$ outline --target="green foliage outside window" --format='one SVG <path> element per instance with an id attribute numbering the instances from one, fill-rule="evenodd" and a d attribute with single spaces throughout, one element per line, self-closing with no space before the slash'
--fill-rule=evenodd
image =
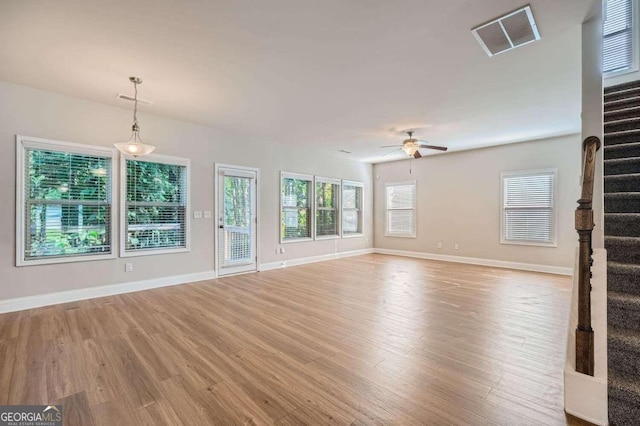
<path id="1" fill-rule="evenodd" d="M 27 175 L 25 185 L 26 221 L 25 258 L 52 257 L 110 252 L 110 183 L 111 179 L 110 158 L 36 149 L 27 149 L 25 163 Z"/>
<path id="2" fill-rule="evenodd" d="M 283 240 L 311 237 L 310 214 L 310 202 L 311 182 L 303 179 L 287 178 L 282 178 L 282 208 L 281 235 Z"/>
<path id="3" fill-rule="evenodd" d="M 127 171 L 126 175 L 127 231 L 127 250 L 137 250 L 186 247 L 186 201 L 185 166 L 134 160 L 126 160 Z"/>
<path id="4" fill-rule="evenodd" d="M 324 182 L 316 182 L 316 204 L 317 208 L 316 213 L 316 232 L 317 236 L 333 236 L 338 234 L 338 224 L 337 199 L 339 186 L 335 184 Z"/>

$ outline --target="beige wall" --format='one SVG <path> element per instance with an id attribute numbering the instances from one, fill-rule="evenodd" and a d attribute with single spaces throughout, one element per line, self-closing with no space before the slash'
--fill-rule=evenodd
<path id="1" fill-rule="evenodd" d="M 214 210 L 214 162 L 260 168 L 260 222 L 259 247 L 261 264 L 372 247 L 371 165 L 348 160 L 322 153 L 248 139 L 213 129 L 145 114 L 139 114 L 144 140 L 156 145 L 158 154 L 181 156 L 191 158 L 191 210 Z M 15 134 L 88 144 L 108 146 L 128 138 L 132 111 L 0 82 L 0 200 L 0 218 L 0 300 L 82 288 L 214 270 L 213 219 L 192 220 L 191 253 L 136 257 L 125 260 L 134 263 L 134 272 L 124 273 L 125 259 L 117 259 L 15 268 Z M 279 244 L 279 174 L 283 170 L 365 182 L 365 237 L 286 244 L 286 254 L 275 254 Z"/>
<path id="2" fill-rule="evenodd" d="M 419 252 L 563 267 L 572 267 L 577 238 L 574 228 L 574 211 L 579 194 L 580 135 L 570 136 L 432 156 L 412 161 L 412 174 L 409 174 L 409 160 L 374 165 L 374 246 L 378 248 Z M 500 244 L 500 172 L 530 169 L 558 168 L 558 244 L 556 248 Z M 385 183 L 407 181 L 417 180 L 417 239 L 385 237 Z M 459 243 L 459 250 L 454 250 L 454 243 Z M 437 249 L 438 242 L 442 242 L 443 248 Z"/>

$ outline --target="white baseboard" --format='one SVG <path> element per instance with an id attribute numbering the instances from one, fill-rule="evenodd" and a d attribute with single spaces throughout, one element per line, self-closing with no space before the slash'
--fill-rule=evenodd
<path id="1" fill-rule="evenodd" d="M 5 313 L 82 300 L 127 293 L 150 289 L 208 280 L 216 279 L 216 271 L 206 271 L 203 272 L 158 278 L 140 281 L 86 288 L 11 299 L 5 300 L 0 300 L 0 313 Z"/>
<path id="2" fill-rule="evenodd" d="M 547 273 L 572 276 L 573 272 L 573 268 L 569 267 L 563 267 L 505 261 L 488 259 L 436 254 L 432 253 L 375 248 L 374 253 L 415 258 L 470 264 L 494 267 Z"/>
<path id="3" fill-rule="evenodd" d="M 261 264 L 258 269 L 260 271 L 265 271 L 282 268 L 307 264 L 342 258 L 361 255 L 374 253 L 373 247 L 368 249 L 364 249 L 342 252 L 328 254 L 303 258 L 294 259 L 283 261 Z"/>
<path id="4" fill-rule="evenodd" d="M 204 272 L 172 276 L 133 282 L 79 289 L 18 298 L 5 300 L 0 300 L 0 313 L 5 313 L 95 298 L 194 282 L 209 280 L 217 278 L 216 271 L 206 271 Z M 574 269 L 561 267 L 475 258 L 428 253 L 374 248 L 349 251 L 269 263 L 259 265 L 258 271 L 265 271 L 287 267 L 307 264 L 348 257 L 374 253 L 424 259 L 471 264 L 565 275 L 572 275 Z"/>

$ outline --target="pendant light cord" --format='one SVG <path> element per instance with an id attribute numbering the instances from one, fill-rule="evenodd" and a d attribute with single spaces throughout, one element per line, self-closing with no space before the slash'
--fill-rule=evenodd
<path id="1" fill-rule="evenodd" d="M 138 103 L 137 98 L 137 84 L 138 83 L 134 82 L 134 112 L 133 116 L 134 120 L 134 128 L 138 129 L 137 111 L 137 107 Z"/>

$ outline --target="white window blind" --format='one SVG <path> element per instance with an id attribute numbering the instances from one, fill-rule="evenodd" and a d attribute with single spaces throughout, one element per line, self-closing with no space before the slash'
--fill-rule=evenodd
<path id="1" fill-rule="evenodd" d="M 634 58 L 634 47 L 633 28 L 634 24 L 633 13 L 633 0 L 607 0 L 605 3 L 605 20 L 603 26 L 603 73 L 612 73 L 629 69 L 633 66 Z"/>
<path id="2" fill-rule="evenodd" d="M 409 183 L 401 183 L 387 184 L 386 189 L 386 199 L 387 217 L 386 236 L 393 236 L 416 237 L 416 182 Z"/>
<path id="3" fill-rule="evenodd" d="M 281 175 L 281 242 L 287 241 L 304 239 L 308 239 L 312 237 L 311 223 L 312 191 L 313 176 L 288 173 L 283 172 Z"/>
<path id="4" fill-rule="evenodd" d="M 315 234 L 316 238 L 339 237 L 339 214 L 340 192 L 340 180 L 319 177 L 315 177 L 315 198 L 316 202 L 315 219 Z"/>
<path id="5" fill-rule="evenodd" d="M 112 174 L 113 150 L 68 143 L 18 137 L 18 154 L 19 158 L 18 175 L 18 223 L 23 233 L 17 237 L 17 264 L 22 265 L 77 260 L 88 260 L 97 256 L 112 256 Z"/>
<path id="6" fill-rule="evenodd" d="M 124 158 L 125 185 L 122 222 L 124 226 L 124 255 L 148 254 L 188 249 L 188 210 L 187 206 L 188 194 L 188 170 L 189 160 L 157 156 L 149 156 L 143 159 Z"/>
<path id="7" fill-rule="evenodd" d="M 346 181 L 342 181 L 342 236 L 355 236 L 362 235 L 363 231 L 363 183 L 359 182 Z"/>
<path id="8" fill-rule="evenodd" d="M 555 190 L 556 170 L 547 170 L 545 171 L 525 172 L 503 173 L 502 177 L 503 193 L 502 218 L 502 243 L 510 243 L 551 245 L 555 243 Z"/>

